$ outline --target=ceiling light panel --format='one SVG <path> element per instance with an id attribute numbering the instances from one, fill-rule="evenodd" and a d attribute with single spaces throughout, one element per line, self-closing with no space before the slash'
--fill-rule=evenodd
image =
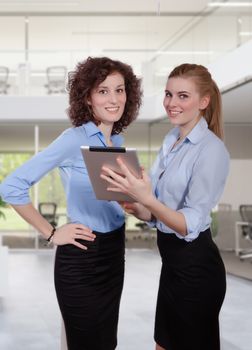
<path id="1" fill-rule="evenodd" d="M 209 5 L 207 6 L 212 7 L 250 7 L 252 6 L 252 2 L 211 2 L 207 4 Z"/>
<path id="2" fill-rule="evenodd" d="M 240 32 L 239 35 L 242 36 L 252 36 L 252 32 Z"/>
<path id="3" fill-rule="evenodd" d="M 4 5 L 9 6 L 20 6 L 24 5 L 35 6 L 56 6 L 54 5 L 63 6 L 74 6 L 79 5 L 79 1 L 63 0 L 52 0 L 54 1 L 46 0 L 42 0 L 44 1 L 38 0 L 39 1 L 33 0 L 24 0 L 20 1 L 14 0 L 7 0 L 9 1 L 4 0 L 0 0 L 0 6 Z"/>

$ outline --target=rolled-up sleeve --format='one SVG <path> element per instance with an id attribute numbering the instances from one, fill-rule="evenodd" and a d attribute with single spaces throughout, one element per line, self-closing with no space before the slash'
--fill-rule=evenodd
<path id="1" fill-rule="evenodd" d="M 30 203 L 29 189 L 51 170 L 60 165 L 63 160 L 70 156 L 75 142 L 71 128 L 64 132 L 53 142 L 45 149 L 34 156 L 8 176 L 5 179 L 0 185 L 0 194 L 4 201 L 10 204 L 17 205 L 22 205 Z"/>
<path id="2" fill-rule="evenodd" d="M 184 203 L 183 208 L 178 210 L 180 212 L 184 215 L 187 228 L 187 233 L 186 240 L 189 241 L 194 239 L 198 236 L 205 219 L 218 202 L 223 192 L 229 169 L 229 155 L 223 143 L 221 142 L 205 145 L 206 148 L 201 151 L 194 165 L 192 175 L 188 185 L 188 189 Z"/>

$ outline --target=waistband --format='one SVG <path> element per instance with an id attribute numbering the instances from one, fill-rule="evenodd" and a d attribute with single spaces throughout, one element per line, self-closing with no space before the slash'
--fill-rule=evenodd
<path id="1" fill-rule="evenodd" d="M 175 233 L 171 233 L 163 232 L 158 229 L 157 230 L 157 235 L 162 239 L 173 241 L 180 241 L 185 243 L 186 244 L 191 242 L 187 242 L 185 239 L 181 238 L 181 239 L 177 237 Z M 198 237 L 193 240 L 192 239 L 192 243 L 195 239 L 196 240 L 202 237 L 203 236 L 210 236 L 211 238 L 212 234 L 210 228 L 208 228 L 205 230 L 200 232 L 198 236 Z"/>
<path id="2" fill-rule="evenodd" d="M 125 222 L 122 226 L 114 230 L 108 232 L 104 232 L 94 231 L 93 232 L 96 236 L 101 237 L 99 238 L 106 237 L 116 235 L 117 235 L 125 231 Z"/>

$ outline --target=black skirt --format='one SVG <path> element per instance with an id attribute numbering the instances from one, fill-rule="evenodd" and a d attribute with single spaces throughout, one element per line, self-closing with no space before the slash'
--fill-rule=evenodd
<path id="1" fill-rule="evenodd" d="M 57 246 L 55 265 L 55 285 L 57 297 L 59 305 L 65 325 L 68 348 L 68 350 L 115 350 L 117 343 L 117 331 L 119 307 L 124 278 L 125 226 L 108 233 L 93 232 L 97 235 L 94 242 L 77 240 L 87 246 L 88 250 L 85 251 L 73 245 Z"/>
<path id="2" fill-rule="evenodd" d="M 220 350 L 219 323 L 218 318 L 220 309 L 224 299 L 226 288 L 226 279 L 225 268 L 220 255 L 218 249 L 212 239 L 210 229 L 200 233 L 198 238 L 191 242 L 186 242 L 185 240 L 177 238 L 174 234 L 166 234 L 158 231 L 158 245 L 162 260 L 162 265 L 156 311 L 155 328 L 155 342 L 167 350 Z"/>

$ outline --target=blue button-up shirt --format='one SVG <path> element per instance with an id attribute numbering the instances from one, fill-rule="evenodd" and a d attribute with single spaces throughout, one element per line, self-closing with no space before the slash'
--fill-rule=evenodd
<path id="1" fill-rule="evenodd" d="M 89 227 L 90 229 L 101 232 L 106 232 L 114 230 L 123 225 L 124 221 L 124 213 L 118 202 L 110 201 L 97 200 L 94 193 L 80 149 L 81 145 L 92 146 L 106 146 L 105 138 L 99 128 L 92 122 L 88 123 L 76 128 L 70 128 L 66 130 L 53 142 L 45 149 L 34 156 L 8 176 L 0 185 L 0 194 L 5 202 L 15 205 L 21 205 L 30 203 L 29 191 L 30 187 L 39 181 L 43 176 L 56 167 L 60 168 L 59 169 L 66 196 L 67 206 L 67 214 L 70 222 L 75 223 L 80 223 Z M 121 146 L 124 138 L 120 135 L 112 135 L 111 140 L 114 146 Z"/>
<path id="2" fill-rule="evenodd" d="M 182 142 L 173 148 L 173 146 L 179 136 L 179 131 L 178 127 L 173 128 L 165 138 L 156 160 L 154 163 L 150 173 L 152 179 L 153 191 L 159 200 L 167 206 L 172 209 L 182 213 L 185 218 L 187 229 L 187 236 L 184 237 L 170 228 L 160 221 L 155 222 L 156 227 L 161 231 L 167 233 L 175 233 L 179 238 L 183 238 L 187 241 L 191 241 L 197 237 L 199 233 L 209 228 L 211 221 L 210 212 L 216 205 L 223 191 L 229 168 L 229 155 L 224 144 L 214 133 L 209 130 L 206 119 L 202 118 Z"/>

